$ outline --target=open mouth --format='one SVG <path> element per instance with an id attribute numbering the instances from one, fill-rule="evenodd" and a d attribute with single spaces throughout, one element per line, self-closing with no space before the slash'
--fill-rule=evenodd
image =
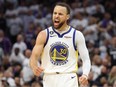
<path id="1" fill-rule="evenodd" d="M 55 26 L 59 25 L 60 21 L 59 20 L 55 20 L 54 23 L 54 25 L 57 25 Z"/>

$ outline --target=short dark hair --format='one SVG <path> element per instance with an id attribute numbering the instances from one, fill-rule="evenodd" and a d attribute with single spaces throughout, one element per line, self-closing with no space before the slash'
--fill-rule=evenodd
<path id="1" fill-rule="evenodd" d="M 67 14 L 70 14 L 70 10 L 71 10 L 70 6 L 67 4 L 62 2 L 58 2 L 58 4 L 57 2 L 55 6 L 59 6 L 66 7 L 67 11 Z"/>

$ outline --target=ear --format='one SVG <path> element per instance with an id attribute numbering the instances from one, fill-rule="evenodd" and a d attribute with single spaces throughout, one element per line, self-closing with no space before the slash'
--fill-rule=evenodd
<path id="1" fill-rule="evenodd" d="M 67 18 L 68 21 L 70 17 L 70 16 L 68 13 Z"/>

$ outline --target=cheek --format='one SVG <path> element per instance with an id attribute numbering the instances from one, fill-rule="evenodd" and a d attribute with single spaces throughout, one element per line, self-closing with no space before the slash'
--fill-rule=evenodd
<path id="1" fill-rule="evenodd" d="M 52 16 L 52 20 L 54 20 L 54 16 Z"/>
<path id="2" fill-rule="evenodd" d="M 52 19 L 56 18 L 55 17 L 55 15 L 52 15 Z"/>
<path id="3" fill-rule="evenodd" d="M 62 17 L 61 16 L 60 21 L 66 21 L 68 19 L 64 17 Z"/>

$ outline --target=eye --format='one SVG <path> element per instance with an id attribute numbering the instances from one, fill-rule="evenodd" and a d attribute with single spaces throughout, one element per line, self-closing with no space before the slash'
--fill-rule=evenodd
<path id="1" fill-rule="evenodd" d="M 53 14 L 57 14 L 55 11 Z"/>
<path id="2" fill-rule="evenodd" d="M 59 15 L 64 15 L 61 13 L 59 13 Z"/>

